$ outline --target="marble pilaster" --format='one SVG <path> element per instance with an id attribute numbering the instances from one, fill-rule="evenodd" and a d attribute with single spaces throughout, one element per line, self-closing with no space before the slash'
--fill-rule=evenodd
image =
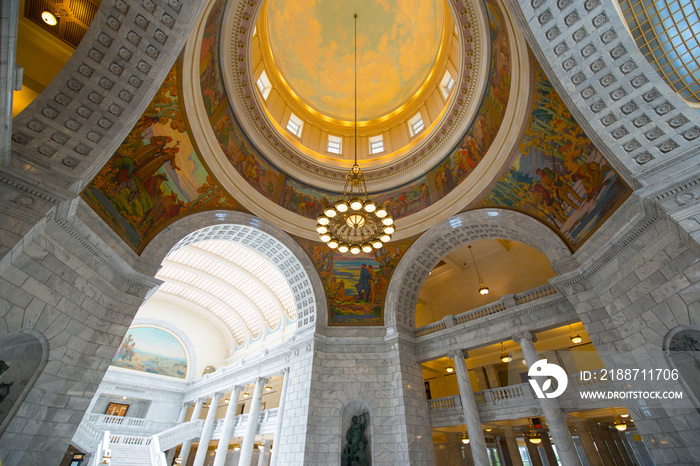
<path id="1" fill-rule="evenodd" d="M 289 377 L 289 367 L 287 367 L 282 370 L 282 376 L 283 378 L 279 404 L 277 414 L 277 418 L 273 440 L 275 447 L 271 450 L 270 465 L 272 466 L 276 465 L 279 452 L 279 440 L 281 437 L 286 401 L 287 390 L 289 385 L 288 381 Z"/>
<path id="2" fill-rule="evenodd" d="M 517 441 L 513 427 L 509 426 L 504 426 L 503 430 L 509 455 L 514 466 L 523 466 L 522 458 L 521 457 L 518 446 Z"/>

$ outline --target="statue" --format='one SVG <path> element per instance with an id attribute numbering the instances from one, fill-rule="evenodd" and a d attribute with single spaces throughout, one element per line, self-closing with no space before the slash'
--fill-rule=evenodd
<path id="1" fill-rule="evenodd" d="M 352 420 L 352 424 L 348 429 L 346 436 L 347 443 L 342 455 L 342 466 L 368 466 L 370 463 L 367 453 L 367 445 L 368 441 L 365 437 L 364 432 L 367 426 L 367 413 L 363 413 L 358 416 L 353 416 Z"/>

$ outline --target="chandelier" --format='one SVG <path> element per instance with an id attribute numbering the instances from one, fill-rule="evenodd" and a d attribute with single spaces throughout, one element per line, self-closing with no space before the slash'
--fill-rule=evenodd
<path id="1" fill-rule="evenodd" d="M 338 201 L 326 207 L 322 214 L 318 216 L 316 228 L 320 239 L 332 249 L 337 249 L 340 253 L 350 252 L 355 255 L 361 252 L 369 253 L 374 249 L 378 249 L 391 240 L 391 235 L 395 232 L 394 219 L 384 207 L 380 207 L 368 197 L 364 174 L 357 163 L 357 14 L 355 14 L 354 77 L 354 136 L 355 140 L 354 157 L 354 164 L 346 176 L 343 193 Z"/>

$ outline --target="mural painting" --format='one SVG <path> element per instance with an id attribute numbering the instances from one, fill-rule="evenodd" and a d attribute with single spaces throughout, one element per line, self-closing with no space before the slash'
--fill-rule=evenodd
<path id="1" fill-rule="evenodd" d="M 506 207 L 523 211 L 542 220 L 561 234 L 572 249 L 576 250 L 614 210 L 618 208 L 631 193 L 630 189 L 608 164 L 573 118 L 538 65 L 535 74 L 536 83 L 534 103 L 530 119 L 512 166 L 496 184 L 488 195 L 477 203 L 476 207 Z"/>
<path id="2" fill-rule="evenodd" d="M 424 175 L 403 185 L 380 192 L 370 193 L 378 203 L 383 204 L 398 218 L 414 214 L 438 201 L 464 181 L 486 154 L 496 136 L 503 120 L 509 97 L 511 75 L 510 47 L 502 13 L 496 2 L 486 2 L 492 40 L 489 79 L 476 116 L 460 142 L 435 166 Z M 208 17 L 201 53 L 200 74 L 202 93 L 205 97 L 205 106 L 212 122 L 212 127 L 226 156 L 242 177 L 257 191 L 267 198 L 292 211 L 308 218 L 315 218 L 330 199 L 336 199 L 340 193 L 319 189 L 284 174 L 262 154 L 246 136 L 229 104 L 226 96 L 221 94 L 223 80 L 220 64 L 212 44 L 219 41 L 221 15 L 215 15 L 223 2 L 219 2 Z"/>
<path id="3" fill-rule="evenodd" d="M 178 103 L 177 73 L 175 66 L 170 72 L 150 105 L 114 155 L 82 193 L 83 198 L 135 251 L 140 252 L 151 239 L 168 224 L 190 213 L 206 210 L 219 209 L 238 210 L 238 205 L 224 194 L 201 162 L 186 131 L 183 116 Z"/>
<path id="4" fill-rule="evenodd" d="M 187 359 L 186 354 L 180 342 L 168 332 L 157 328 L 149 327 L 135 327 L 128 330 L 126 335 L 119 347 L 111 365 L 118 367 L 177 378 L 185 379 L 187 372 Z"/>
<path id="5" fill-rule="evenodd" d="M 315 265 L 325 289 L 329 307 L 329 325 L 371 326 L 383 325 L 383 311 L 387 288 L 394 270 L 403 255 L 416 238 L 399 241 L 385 245 L 382 249 L 356 255 L 339 253 L 323 244 L 297 238 L 298 243 L 304 248 Z"/>

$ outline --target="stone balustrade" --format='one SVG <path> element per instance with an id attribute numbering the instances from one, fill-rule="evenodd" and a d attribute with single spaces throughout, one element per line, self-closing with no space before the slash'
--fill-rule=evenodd
<path id="1" fill-rule="evenodd" d="M 528 382 L 514 385 L 474 392 L 481 421 L 486 422 L 517 419 L 534 415 L 541 415 L 539 404 Z M 581 402 L 580 392 L 598 388 L 612 389 L 614 384 L 610 381 L 600 380 L 599 371 L 591 371 L 592 376 L 590 380 L 581 380 L 580 374 L 569 375 L 569 383 L 567 389 L 562 396 L 558 398 L 563 411 L 576 411 L 581 409 Z M 442 427 L 463 424 L 459 419 L 463 414 L 461 401 L 459 395 L 428 400 L 432 427 Z M 586 409 L 593 409 L 611 407 L 619 404 L 619 400 L 585 400 Z"/>
<path id="2" fill-rule="evenodd" d="M 446 316 L 441 320 L 419 328 L 414 330 L 414 336 L 418 338 L 442 331 L 454 326 L 467 323 L 523 305 L 532 303 L 536 303 L 540 300 L 557 295 L 557 290 L 549 284 L 547 284 L 521 294 L 505 296 L 499 301 L 464 312 L 455 316 L 451 315 Z"/>
<path id="3" fill-rule="evenodd" d="M 163 431 L 177 425 L 173 422 L 149 420 L 147 419 L 127 417 L 113 416 L 98 414 L 86 414 L 84 418 L 101 430 L 109 430 L 116 433 L 120 433 L 137 432 L 141 435 L 148 435 Z"/>

